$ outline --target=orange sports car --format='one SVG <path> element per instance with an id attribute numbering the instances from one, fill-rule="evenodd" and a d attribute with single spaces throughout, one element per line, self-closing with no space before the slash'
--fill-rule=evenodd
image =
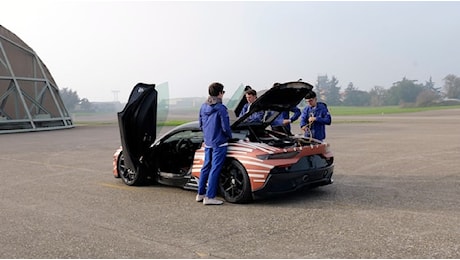
<path id="1" fill-rule="evenodd" d="M 227 157 L 219 179 L 219 193 L 227 201 L 233 203 L 244 203 L 260 197 L 293 191 L 303 187 L 314 187 L 331 184 L 334 166 L 334 159 L 328 143 L 298 135 L 289 135 L 271 130 L 269 126 L 279 113 L 297 105 L 313 87 L 308 83 L 297 81 L 296 82 L 278 83 L 263 93 L 251 106 L 251 110 L 241 118 L 236 118 L 246 101 L 243 93 L 248 87 L 240 87 L 226 105 L 229 111 L 233 138 L 229 143 Z M 118 118 L 122 145 L 113 155 L 113 175 L 128 185 L 140 185 L 146 181 L 188 189 L 197 190 L 200 171 L 204 158 L 203 134 L 197 121 L 183 124 L 172 129 L 160 137 L 156 138 L 158 122 L 162 120 L 161 115 L 167 105 L 163 102 L 159 102 L 159 91 L 157 86 L 140 83 L 135 86 L 123 111 L 118 113 Z M 246 122 L 250 114 L 264 110 L 265 116 L 262 122 Z"/>

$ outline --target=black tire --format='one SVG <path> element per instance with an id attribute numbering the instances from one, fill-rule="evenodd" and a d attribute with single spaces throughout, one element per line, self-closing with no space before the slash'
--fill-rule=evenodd
<path id="1" fill-rule="evenodd" d="M 231 203 L 244 203 L 249 202 L 252 198 L 252 193 L 249 178 L 246 170 L 242 164 L 236 160 L 228 160 L 224 165 L 219 178 L 219 189 L 221 194 L 225 200 Z"/>
<path id="2" fill-rule="evenodd" d="M 126 170 L 126 168 L 124 160 L 123 152 L 121 150 L 117 158 L 117 170 L 118 176 L 116 176 L 114 175 L 115 178 L 121 178 L 121 174 Z"/>
<path id="3" fill-rule="evenodd" d="M 124 158 L 123 151 L 121 151 L 118 157 L 117 164 L 117 168 L 118 174 L 119 176 L 126 185 L 133 186 L 143 185 L 145 183 L 146 177 L 141 174 L 139 174 L 139 171 L 133 170 L 128 168 L 125 164 Z"/>

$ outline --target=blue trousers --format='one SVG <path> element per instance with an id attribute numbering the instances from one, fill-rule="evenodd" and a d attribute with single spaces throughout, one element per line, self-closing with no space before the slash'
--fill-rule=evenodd
<path id="1" fill-rule="evenodd" d="M 198 186 L 198 194 L 202 195 L 206 194 L 206 197 L 211 198 L 215 198 L 217 194 L 218 184 L 219 175 L 226 158 L 227 150 L 227 145 L 222 147 L 214 148 L 205 148 L 205 154 L 204 163 L 200 173 L 199 181 Z"/>

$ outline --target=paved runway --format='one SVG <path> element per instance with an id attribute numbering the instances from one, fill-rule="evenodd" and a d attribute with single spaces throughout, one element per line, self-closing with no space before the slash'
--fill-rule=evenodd
<path id="1" fill-rule="evenodd" d="M 460 133 L 460 109 L 409 114 L 354 117 L 333 117 L 333 124 L 327 128 L 327 141 L 331 143 L 335 156 L 335 184 L 308 191 L 304 191 L 243 205 L 226 203 L 222 206 L 206 207 L 194 201 L 195 192 L 162 186 L 129 187 L 112 177 L 112 154 L 120 144 L 118 128 L 115 122 L 104 124 L 79 124 L 73 129 L 41 132 L 0 135 L 0 176 L 2 180 L 0 191 L 0 258 L 460 258 Z"/>

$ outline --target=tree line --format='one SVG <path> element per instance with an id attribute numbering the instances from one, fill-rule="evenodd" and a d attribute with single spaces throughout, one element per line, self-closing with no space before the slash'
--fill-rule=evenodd
<path id="1" fill-rule="evenodd" d="M 63 88 L 59 90 L 59 93 L 63 102 L 65 106 L 69 112 L 75 112 L 79 111 L 84 112 L 94 112 L 93 106 L 91 102 L 86 98 L 80 98 L 76 91 L 73 90 L 68 88 Z"/>
<path id="2" fill-rule="evenodd" d="M 436 87 L 431 78 L 424 83 L 418 83 L 417 80 L 410 80 L 405 77 L 401 80 L 396 82 L 388 89 L 380 86 L 376 86 L 369 91 L 363 91 L 354 86 L 352 82 L 342 91 L 337 78 L 333 76 L 329 79 L 328 75 L 318 76 L 316 84 L 314 86 L 314 90 L 317 94 L 319 99 L 331 106 L 390 106 L 397 105 L 405 107 L 412 106 L 420 107 L 444 104 L 449 104 L 444 100 L 460 100 L 460 78 L 453 74 L 449 74 L 443 79 L 444 83 L 443 87 Z M 86 98 L 80 98 L 76 91 L 67 88 L 63 88 L 59 90 L 63 103 L 70 112 L 82 111 L 83 112 L 94 112 L 95 108 L 93 104 Z"/>
<path id="3" fill-rule="evenodd" d="M 402 80 L 395 82 L 388 90 L 380 86 L 376 86 L 369 91 L 360 90 L 350 82 L 346 88 L 342 91 L 338 84 L 339 82 L 337 78 L 333 76 L 329 79 L 328 75 L 319 76 L 313 90 L 317 93 L 320 99 L 329 105 L 336 106 L 390 106 L 397 105 L 406 107 L 411 106 L 422 107 L 443 104 L 445 100 L 460 100 L 460 78 L 450 73 L 443 79 L 444 83 L 443 87 L 436 87 L 431 78 L 424 83 L 419 83 L 415 80 L 408 79 L 404 76 Z"/>

